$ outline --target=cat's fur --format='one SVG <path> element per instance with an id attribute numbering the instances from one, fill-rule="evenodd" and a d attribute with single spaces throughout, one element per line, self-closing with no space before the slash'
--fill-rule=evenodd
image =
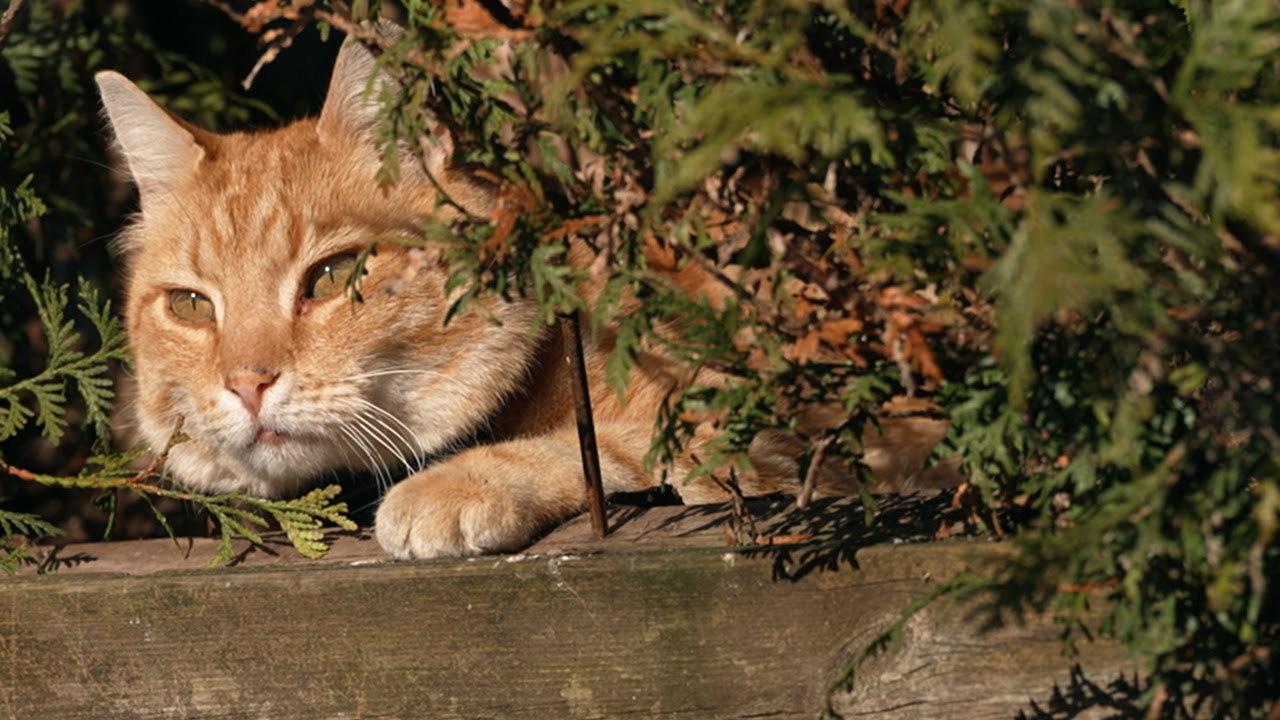
<path id="1" fill-rule="evenodd" d="M 338 468 L 397 468 L 410 475 L 384 498 L 376 518 L 376 538 L 395 557 L 462 555 L 520 548 L 545 526 L 584 508 L 584 492 L 572 404 L 559 336 L 536 323 L 530 303 L 489 301 L 444 325 L 443 269 L 396 244 L 382 244 L 368 262 L 361 303 L 354 306 L 345 293 L 314 302 L 301 296 L 308 269 L 334 253 L 361 249 L 380 236 L 411 233 L 420 220 L 436 210 L 436 191 L 424 172 L 409 170 L 398 184 L 384 188 L 375 178 L 379 163 L 369 133 L 375 118 L 374 93 L 365 93 L 375 64 L 362 46 L 348 42 L 341 52 L 322 115 L 267 132 L 216 135 L 191 126 L 160 108 L 122 75 L 102 72 L 97 79 L 116 139 L 140 192 L 141 212 L 122 236 L 128 274 L 125 314 L 138 387 L 134 412 L 143 439 L 163 447 L 180 415 L 190 440 L 173 447 L 167 466 L 183 483 L 203 490 L 238 490 L 273 496 L 291 494 Z M 603 361 L 610 343 L 607 331 L 586 348 L 605 491 L 642 490 L 656 483 L 642 465 L 659 403 L 672 386 L 688 379 L 678 367 L 655 355 L 642 356 L 623 404 L 604 382 Z M 909 477 L 941 434 L 938 422 L 894 425 L 867 460 L 890 480 Z M 796 478 L 796 445 L 763 437 L 752 451 L 758 474 L 744 480 L 756 492 Z M 431 145 L 433 170 L 453 195 L 479 213 L 491 208 L 483 188 L 448 168 L 446 143 Z M 172 289 L 193 289 L 212 300 L 216 320 L 202 325 L 181 322 L 168 305 Z M 446 450 L 484 426 L 497 441 L 463 450 L 418 473 L 412 459 Z M 705 482 L 675 486 L 687 501 L 723 500 L 723 490 Z M 823 479 L 833 490 L 840 483 L 838 467 Z M 690 290 L 698 293 L 698 278 L 685 278 Z"/>

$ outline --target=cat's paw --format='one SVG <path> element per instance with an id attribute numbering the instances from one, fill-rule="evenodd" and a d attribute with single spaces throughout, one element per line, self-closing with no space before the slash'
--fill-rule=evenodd
<path id="1" fill-rule="evenodd" d="M 519 550 L 530 542 L 539 528 L 523 515 L 513 495 L 484 480 L 450 473 L 446 467 L 427 471 L 411 477 L 393 487 L 383 500 L 376 515 L 374 534 L 383 549 L 397 559 L 471 556 L 488 553 Z"/>

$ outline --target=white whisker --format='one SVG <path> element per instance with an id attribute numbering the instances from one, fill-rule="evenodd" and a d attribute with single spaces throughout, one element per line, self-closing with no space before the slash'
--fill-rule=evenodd
<path id="1" fill-rule="evenodd" d="M 343 377 L 340 381 L 349 381 L 395 375 L 421 375 L 437 377 L 448 377 L 443 373 L 432 369 L 422 368 L 403 368 L 401 369 L 387 369 L 355 374 Z"/>
<path id="2" fill-rule="evenodd" d="M 412 452 L 416 447 L 416 455 L 419 461 L 417 471 L 421 470 L 427 453 L 412 431 L 404 421 L 380 406 L 366 399 L 358 397 L 354 399 L 363 407 L 378 413 L 397 426 L 390 426 L 384 421 L 375 416 L 372 418 L 388 431 L 404 442 L 407 448 Z M 403 429 L 403 434 L 395 428 Z"/>
<path id="3" fill-rule="evenodd" d="M 379 428 L 374 426 L 371 422 L 371 417 L 363 413 L 359 413 L 352 419 L 367 432 L 367 437 L 384 447 L 403 463 L 408 473 L 412 474 L 414 469 L 405 457 L 404 452 L 396 447 Z"/>
<path id="4" fill-rule="evenodd" d="M 390 488 L 389 473 L 384 476 L 385 465 L 378 460 L 363 438 L 345 425 L 337 425 L 338 430 L 348 437 L 369 461 L 369 470 L 375 474 L 375 479 L 380 489 Z"/>

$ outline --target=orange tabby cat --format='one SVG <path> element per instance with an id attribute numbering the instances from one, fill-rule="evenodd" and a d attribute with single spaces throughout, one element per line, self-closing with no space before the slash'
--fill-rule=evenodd
<path id="1" fill-rule="evenodd" d="M 376 93 L 366 93 L 375 62 L 361 45 L 347 42 L 340 54 L 322 114 L 269 132 L 216 135 L 169 115 L 122 75 L 106 71 L 96 77 L 107 113 L 140 195 L 141 211 L 122 237 L 129 272 L 125 313 L 138 384 L 135 412 L 143 439 L 162 447 L 180 415 L 190 440 L 173 447 L 167 467 L 181 482 L 198 489 L 289 495 L 337 468 L 371 469 L 388 481 L 394 466 L 409 476 L 389 491 L 376 514 L 376 536 L 383 547 L 396 558 L 465 555 L 519 548 L 551 523 L 582 510 L 585 500 L 575 426 L 558 334 L 536 324 L 534 307 L 526 302 L 486 301 L 486 313 L 468 312 L 444 325 L 444 271 L 405 248 L 383 244 L 367 263 L 362 302 L 353 306 L 343 287 L 359 252 L 378 236 L 412 233 L 419 220 L 436 210 L 436 192 L 424 172 L 410 172 L 391 188 L 375 180 L 379 162 L 370 134 L 376 116 Z M 608 333 L 586 349 L 606 492 L 641 490 L 657 482 L 642 466 L 660 399 L 683 377 L 677 367 L 654 355 L 640 359 L 623 405 L 603 382 Z M 900 425 L 867 458 L 880 475 L 900 479 L 910 474 L 939 437 L 939 424 Z M 752 451 L 758 473 L 745 481 L 752 491 L 796 476 L 795 444 L 763 438 Z M 445 144 L 432 144 L 431 169 L 463 203 L 483 213 L 489 204 L 483 190 L 448 169 Z M 464 450 L 424 470 L 415 467 L 415 458 L 450 449 L 482 427 L 490 429 L 496 441 Z M 686 501 L 723 500 L 722 490 L 704 482 L 676 486 Z M 831 472 L 825 482 L 839 489 L 841 474 Z"/>

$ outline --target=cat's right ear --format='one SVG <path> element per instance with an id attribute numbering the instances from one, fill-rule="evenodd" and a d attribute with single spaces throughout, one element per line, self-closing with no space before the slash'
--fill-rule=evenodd
<path id="1" fill-rule="evenodd" d="M 385 69 L 380 68 L 372 52 L 354 38 L 348 37 L 344 41 L 338 53 L 330 83 L 318 123 L 318 132 L 326 142 L 337 143 L 348 137 L 366 138 L 375 126 L 379 107 L 379 99 L 384 90 L 396 81 Z M 388 22 L 387 27 L 398 29 Z"/>
<path id="2" fill-rule="evenodd" d="M 126 160 L 131 176 L 138 186 L 143 208 L 194 175 L 207 150 L 200 142 L 207 141 L 203 134 L 172 116 L 123 75 L 112 71 L 101 71 L 94 76 L 118 145 Z"/>
<path id="3" fill-rule="evenodd" d="M 390 89 L 396 87 L 397 81 L 390 71 L 380 65 L 372 52 L 353 37 L 347 36 L 338 53 L 326 98 L 316 128 L 323 142 L 340 145 L 353 139 L 372 144 L 374 131 L 379 117 L 382 96 Z M 441 177 L 453 150 L 452 140 L 442 126 L 434 129 L 431 137 L 420 139 L 429 171 L 437 177 Z M 369 28 L 389 40 L 397 40 L 406 30 L 391 22 L 383 19 Z"/>

